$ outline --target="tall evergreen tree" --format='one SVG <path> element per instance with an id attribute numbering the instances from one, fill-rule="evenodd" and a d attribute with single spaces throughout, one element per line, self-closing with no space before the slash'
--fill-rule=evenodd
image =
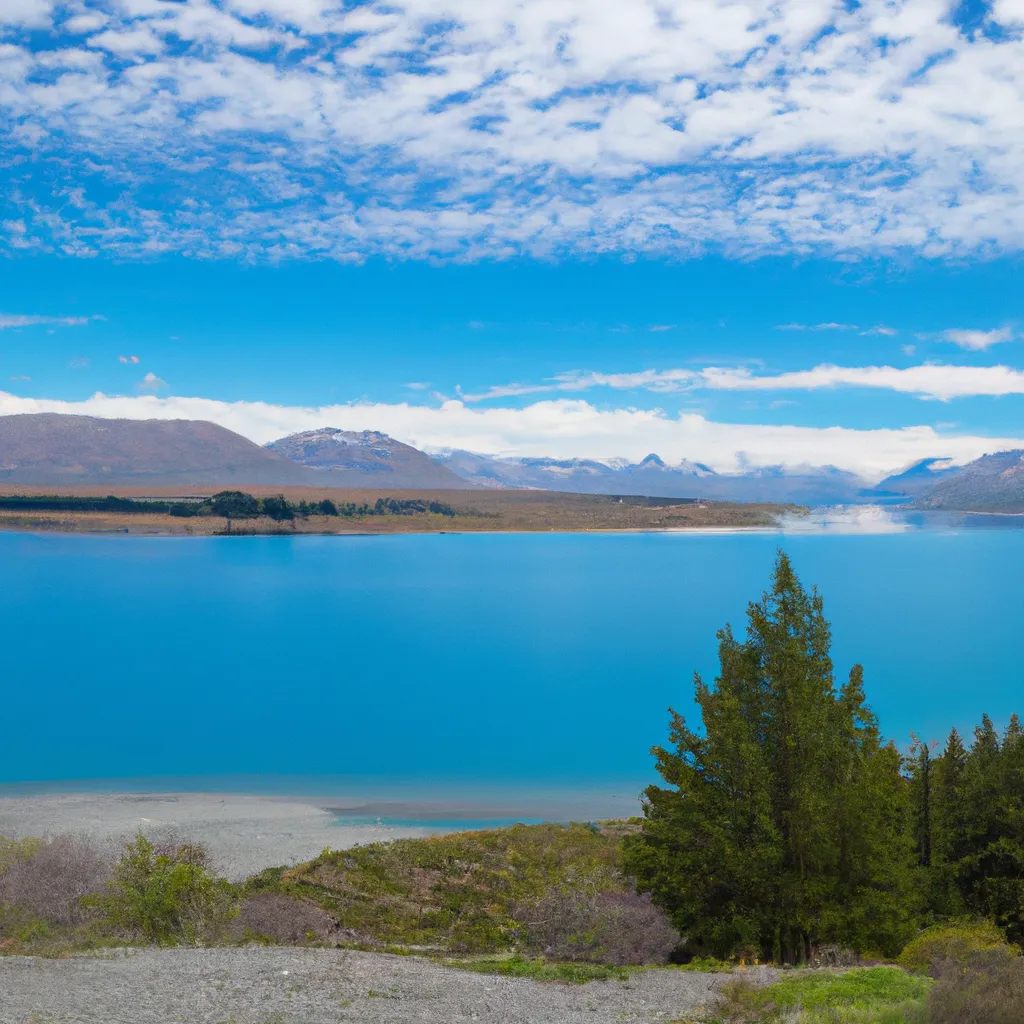
<path id="1" fill-rule="evenodd" d="M 703 730 L 690 730 L 682 716 L 672 711 L 669 749 L 654 747 L 660 774 L 670 788 L 650 787 L 645 794 L 643 829 L 626 843 L 627 869 L 668 909 L 694 949 L 721 955 L 746 952 L 789 962 L 803 962 L 818 939 L 855 942 L 862 947 L 893 949 L 905 938 L 911 861 L 906 794 L 896 749 L 882 745 L 875 718 L 865 704 L 859 666 L 837 693 L 830 656 L 831 635 L 819 594 L 804 591 L 785 553 L 778 554 L 771 590 L 749 606 L 746 641 L 738 641 L 727 626 L 718 633 L 720 672 L 713 687 L 694 677 Z"/>

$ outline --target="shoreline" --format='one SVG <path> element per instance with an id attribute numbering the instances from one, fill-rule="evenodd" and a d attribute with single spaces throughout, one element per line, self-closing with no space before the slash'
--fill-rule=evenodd
<path id="1" fill-rule="evenodd" d="M 0 797 L 0 835 L 18 839 L 30 836 L 48 837 L 66 833 L 82 836 L 112 854 L 140 831 L 153 840 L 193 840 L 206 846 L 216 870 L 234 882 L 269 867 L 293 865 L 316 857 L 324 848 L 338 849 L 401 838 L 417 838 L 434 833 L 428 828 L 391 826 L 382 824 L 337 825 L 337 813 L 308 798 L 209 793 L 54 793 L 45 795 Z"/>
<path id="2" fill-rule="evenodd" d="M 112 856 L 140 831 L 153 840 L 194 840 L 206 846 L 217 871 L 235 882 L 269 867 L 289 866 L 311 860 L 327 848 L 338 850 L 366 844 L 540 821 L 594 820 L 638 813 L 640 805 L 629 784 L 607 787 L 608 792 L 577 789 L 504 789 L 500 783 L 485 789 L 436 787 L 364 782 L 307 784 L 307 788 L 323 789 L 321 793 L 220 791 L 139 788 L 140 780 L 122 780 L 118 789 L 98 788 L 98 781 L 67 782 L 17 783 L 0 787 L 0 836 L 14 839 L 72 834 L 84 837 Z M 292 780 L 295 791 L 303 788 L 300 780 Z"/>
<path id="3" fill-rule="evenodd" d="M 7 507 L 0 509 L 0 532 L 151 536 L 372 536 L 387 534 L 453 534 L 516 532 L 631 532 L 717 528 L 773 528 L 781 518 L 806 513 L 806 508 L 789 503 L 730 502 L 707 499 L 517 490 L 397 491 L 251 487 L 252 499 L 284 498 L 294 507 L 311 507 L 328 500 L 338 509 L 386 508 L 384 512 L 349 515 L 302 514 L 283 521 L 265 516 L 225 519 L 223 515 L 179 516 L 166 511 L 143 511 L 140 503 L 127 511 L 117 508 L 55 508 Z M 96 494 L 97 488 L 68 488 L 59 495 L 37 495 L 41 498 L 80 499 L 118 498 L 136 502 L 162 500 L 166 506 L 182 496 L 156 493 L 157 488 L 113 487 L 114 495 Z M 12 488 L 0 486 L 0 497 L 33 498 L 32 494 L 14 494 Z M 393 511 L 405 504 L 419 511 Z M 431 506 L 448 511 L 429 512 Z"/>

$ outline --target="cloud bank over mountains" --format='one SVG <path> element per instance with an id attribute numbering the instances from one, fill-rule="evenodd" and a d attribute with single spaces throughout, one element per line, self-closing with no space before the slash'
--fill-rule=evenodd
<path id="1" fill-rule="evenodd" d="M 1024 13 L 1020 0 L 999 0 L 967 26 L 946 0 L 747 0 L 408 0 L 343 3 L 338 0 L 8 0 L 0 6 L 0 246 L 9 250 L 141 256 L 168 251 L 207 256 L 364 258 L 375 255 L 464 258 L 609 252 L 685 256 L 716 248 L 732 254 L 803 253 L 873 256 L 904 250 L 927 256 L 992 254 L 1020 250 L 1024 236 Z M 979 348 L 1001 339 L 965 338 L 957 343 Z"/>
<path id="2" fill-rule="evenodd" d="M 852 387 L 885 390 L 941 401 L 970 396 L 999 396 L 1024 394 L 1024 372 L 1003 365 L 987 366 L 966 366 L 927 363 L 911 367 L 873 366 L 851 367 L 823 364 L 810 369 L 760 375 L 745 367 L 709 367 L 699 370 L 681 369 L 651 370 L 628 373 L 603 373 L 591 371 L 567 371 L 538 384 L 511 384 L 494 386 L 478 393 L 460 395 L 460 399 L 470 403 L 549 392 L 579 392 L 600 388 L 668 393 L 703 390 L 722 391 L 811 391 L 825 388 Z"/>
<path id="3" fill-rule="evenodd" d="M 292 433 L 328 426 L 349 430 L 379 430 L 416 447 L 434 451 L 451 448 L 501 455 L 640 459 L 654 451 L 673 464 L 685 458 L 706 464 L 721 473 L 777 465 L 788 467 L 832 465 L 875 481 L 921 458 L 941 456 L 961 465 L 988 452 L 1024 447 L 1024 438 L 943 434 L 929 426 L 869 429 L 721 423 L 692 412 L 672 416 L 660 410 L 620 409 L 602 410 L 581 399 L 540 400 L 523 408 L 475 408 L 459 401 L 447 401 L 437 407 L 399 403 L 356 403 L 322 407 L 284 406 L 258 402 L 226 402 L 203 398 L 140 396 L 128 397 L 97 395 L 79 402 L 24 398 L 0 392 L 0 415 L 49 412 L 132 419 L 198 419 L 212 421 L 262 444 Z"/>

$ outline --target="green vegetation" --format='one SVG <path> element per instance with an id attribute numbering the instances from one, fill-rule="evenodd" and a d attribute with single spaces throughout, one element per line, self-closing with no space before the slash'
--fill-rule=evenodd
<path id="1" fill-rule="evenodd" d="M 132 843 L 128 843 L 103 896 L 94 897 L 90 902 L 104 913 L 107 922 L 116 928 L 140 935 L 144 940 L 163 944 L 192 943 L 216 935 L 233 913 L 234 898 L 231 886 L 211 873 L 205 851 L 200 845 L 190 843 L 174 844 L 158 849 L 141 832 Z"/>
<path id="2" fill-rule="evenodd" d="M 740 981 L 725 986 L 712 1018 L 721 1024 L 848 1024 L 925 1024 L 928 1019 L 925 1003 L 929 984 L 927 979 L 914 976 L 892 967 L 874 967 L 837 973 L 818 971 L 799 971 L 769 986 L 759 987 Z"/>
<path id="3" fill-rule="evenodd" d="M 26 495 L 0 496 L 0 511 L 50 511 L 137 514 L 164 514 L 177 517 L 216 516 L 228 519 L 250 519 L 265 516 L 279 522 L 312 516 L 352 517 L 394 515 L 432 514 L 453 517 L 458 513 L 447 503 L 417 499 L 379 498 L 374 504 L 336 503 L 330 500 L 290 502 L 282 495 L 259 498 L 242 491 L 222 491 L 208 498 L 193 501 L 123 498 L 114 496 L 86 497 L 51 495 L 38 496 Z"/>
<path id="4" fill-rule="evenodd" d="M 907 944 L 898 957 L 898 964 L 909 971 L 925 973 L 937 963 L 952 963 L 966 964 L 975 954 L 1001 949 L 1007 949 L 1015 953 L 1020 951 L 1007 944 L 1004 933 L 992 923 L 984 920 L 948 922 L 931 926 Z"/>
<path id="5" fill-rule="evenodd" d="M 721 672 L 713 688 L 697 677 L 695 683 L 704 729 L 691 731 L 680 714 L 673 713 L 670 734 L 674 749 L 654 748 L 660 774 L 672 788 L 650 787 L 645 793 L 643 829 L 625 840 L 625 869 L 668 910 L 693 953 L 804 964 L 818 943 L 830 942 L 894 955 L 914 933 L 917 907 L 908 821 L 908 790 L 897 749 L 881 740 L 876 719 L 865 704 L 861 671 L 858 665 L 837 690 L 829 657 L 830 635 L 819 595 L 803 590 L 786 556 L 779 554 L 771 591 L 749 607 L 746 642 L 737 641 L 728 626 L 718 634 Z"/>
<path id="6" fill-rule="evenodd" d="M 929 744 L 917 743 L 907 764 L 914 811 L 912 828 L 919 871 L 928 911 L 933 918 L 954 918 L 966 915 L 994 920 L 1014 942 L 1024 940 L 1024 729 L 1015 714 L 1000 737 L 989 718 L 984 715 L 968 749 L 955 729 L 950 734 L 941 755 L 934 756 Z"/>
<path id="7" fill-rule="evenodd" d="M 278 891 L 313 902 L 329 912 L 339 925 L 371 943 L 425 947 L 456 953 L 491 953 L 511 949 L 519 936 L 516 908 L 571 882 L 580 891 L 629 891 L 619 871 L 619 843 L 615 838 L 583 825 L 518 825 L 510 828 L 380 843 L 336 852 L 326 851 L 310 863 L 291 869 L 273 869 L 249 879 L 244 892 Z"/>
<path id="8" fill-rule="evenodd" d="M 507 957 L 493 957 L 444 961 L 449 965 L 476 972 L 536 980 L 581 984 L 595 980 L 627 980 L 630 972 L 626 968 L 597 964 L 573 962 L 552 962 L 542 958 L 527 959 L 517 953 Z"/>
<path id="9" fill-rule="evenodd" d="M 870 957 L 893 957 L 927 925 L 971 916 L 996 925 L 960 924 L 926 933 L 904 953 L 905 963 L 926 970 L 940 957 L 1000 946 L 1024 934 L 1024 732 L 1015 716 L 1001 738 L 986 716 L 967 750 L 954 730 L 941 756 L 917 740 L 906 758 L 881 737 L 876 718 L 865 703 L 861 667 L 837 687 L 829 652 L 831 639 L 820 596 L 803 588 L 786 556 L 780 552 L 770 591 L 749 606 L 746 636 L 741 642 L 727 626 L 718 633 L 720 672 L 713 685 L 694 680 L 703 727 L 696 731 L 673 712 L 668 748 L 653 748 L 665 786 L 646 790 L 642 828 L 624 840 L 623 868 L 669 912 L 690 953 L 803 965 L 826 943 Z"/>

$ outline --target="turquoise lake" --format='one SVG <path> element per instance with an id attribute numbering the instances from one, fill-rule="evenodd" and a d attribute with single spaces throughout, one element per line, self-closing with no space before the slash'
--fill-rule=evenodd
<path id="1" fill-rule="evenodd" d="M 863 662 L 868 695 L 886 734 L 905 745 L 911 732 L 941 740 L 952 725 L 968 732 L 985 710 L 999 723 L 1024 707 L 1024 530 L 975 528 L 869 533 L 578 534 L 186 539 L 0 534 L 3 725 L 0 783 L 78 779 L 245 778 L 287 788 L 287 778 L 344 778 L 352 790 L 388 779 L 396 786 L 533 787 L 597 787 L 631 794 L 652 777 L 649 747 L 665 738 L 668 706 L 691 709 L 692 673 L 716 674 L 715 631 L 727 621 L 742 630 L 746 604 L 766 586 L 776 548 L 787 549 L 805 583 L 819 585 L 833 629 L 837 677 Z"/>

